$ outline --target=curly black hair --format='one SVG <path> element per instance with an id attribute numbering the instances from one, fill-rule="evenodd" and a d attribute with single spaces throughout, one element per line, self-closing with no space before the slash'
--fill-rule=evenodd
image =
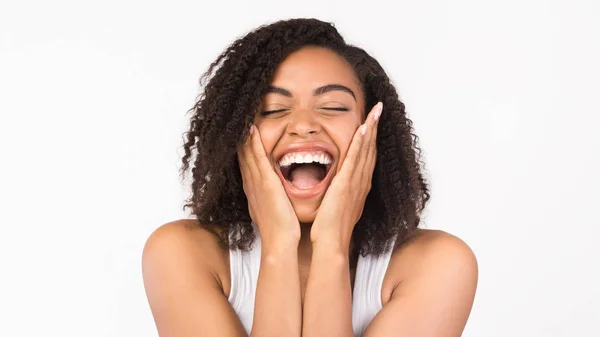
<path id="1" fill-rule="evenodd" d="M 183 208 L 190 208 L 199 225 L 219 234 L 222 244 L 228 244 L 230 249 L 248 250 L 255 237 L 251 223 L 246 196 L 243 190 L 241 174 L 237 158 L 237 151 L 249 134 L 249 128 L 262 99 L 270 85 L 277 66 L 291 53 L 305 46 L 317 46 L 327 48 L 345 58 L 354 70 L 364 92 L 366 112 L 379 101 L 383 102 L 385 112 L 381 115 L 376 144 L 378 149 L 371 189 L 366 199 L 364 210 L 353 232 L 353 242 L 363 256 L 372 255 L 377 256 L 386 251 L 390 239 L 397 235 L 396 246 L 406 242 L 414 233 L 420 221 L 420 214 L 430 197 L 428 185 L 421 172 L 423 165 L 417 136 L 394 87 L 380 64 L 363 49 L 347 44 L 333 24 L 314 19 L 292 19 L 261 26 L 233 42 L 210 66 L 200 79 L 200 85 L 204 87 L 195 104 L 188 112 L 191 116 L 189 130 L 184 135 L 184 140 L 181 173 L 182 179 L 189 169 L 195 149 L 197 153 L 192 165 L 192 191 Z M 232 241 L 227 240 L 234 233 Z"/>

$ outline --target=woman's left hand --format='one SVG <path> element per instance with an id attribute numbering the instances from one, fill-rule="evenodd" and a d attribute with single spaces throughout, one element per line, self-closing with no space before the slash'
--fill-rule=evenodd
<path id="1" fill-rule="evenodd" d="M 359 127 L 354 136 L 340 170 L 333 179 L 322 201 L 311 229 L 311 239 L 313 243 L 326 241 L 330 244 L 338 245 L 343 249 L 348 249 L 354 227 L 362 215 L 366 198 L 371 188 L 372 178 L 377 156 L 376 142 L 378 121 L 384 105 L 380 102 L 373 107 L 366 119 L 364 124 Z"/>

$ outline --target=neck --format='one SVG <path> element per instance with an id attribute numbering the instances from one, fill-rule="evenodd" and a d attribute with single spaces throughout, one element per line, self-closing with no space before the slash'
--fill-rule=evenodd
<path id="1" fill-rule="evenodd" d="M 308 269 L 310 265 L 312 257 L 312 244 L 310 236 L 310 231 L 313 223 L 300 223 L 301 232 L 301 236 L 300 241 L 298 247 L 298 258 L 300 267 Z"/>

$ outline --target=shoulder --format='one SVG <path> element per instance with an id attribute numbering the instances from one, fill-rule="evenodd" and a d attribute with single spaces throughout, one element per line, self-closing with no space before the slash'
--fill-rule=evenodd
<path id="1" fill-rule="evenodd" d="M 382 291 L 382 309 L 368 326 L 363 336 L 460 336 L 467 322 L 474 300 L 478 275 L 476 258 L 469 246 L 457 237 L 442 231 L 432 230 L 419 230 L 412 239 L 394 250 L 384 280 Z"/>
<path id="2" fill-rule="evenodd" d="M 225 248 L 219 245 L 219 239 L 217 234 L 200 226 L 196 220 L 190 219 L 180 219 L 160 226 L 151 233 L 145 244 L 143 254 L 148 255 L 157 250 L 165 254 L 175 253 L 183 251 L 187 253 L 204 253 L 195 255 L 200 259 L 214 257 L 212 255 L 224 253 Z"/>
<path id="3" fill-rule="evenodd" d="M 398 265 L 402 265 L 407 274 L 403 276 L 408 277 L 422 273 L 426 273 L 430 275 L 436 274 L 462 272 L 465 277 L 476 277 L 478 272 L 478 266 L 476 257 L 471 248 L 461 239 L 449 233 L 439 230 L 419 229 L 415 237 L 404 245 L 397 248 L 393 255 L 393 262 Z"/>
<path id="4" fill-rule="evenodd" d="M 244 329 L 229 302 L 224 289 L 222 277 L 228 275 L 228 248 L 219 244 L 218 235 L 199 226 L 196 221 L 187 219 L 172 222 L 162 225 L 151 233 L 144 247 L 142 257 L 142 272 L 145 291 L 160 336 L 213 336 L 217 335 L 242 336 Z"/>
<path id="5" fill-rule="evenodd" d="M 417 235 L 404 245 L 397 248 L 393 254 L 399 257 L 403 260 L 409 260 L 418 259 L 421 263 L 425 262 L 423 259 L 435 264 L 442 262 L 454 261 L 475 267 L 477 264 L 475 256 L 468 244 L 459 238 L 449 233 L 440 230 L 418 229 Z"/>
<path id="6" fill-rule="evenodd" d="M 218 283 L 222 283 L 221 277 L 228 266 L 228 248 L 220 245 L 218 235 L 200 226 L 196 220 L 190 219 L 181 219 L 161 225 L 150 234 L 144 246 L 142 254 L 142 264 L 145 282 L 147 275 L 156 270 L 166 271 L 171 268 L 177 268 L 179 272 L 193 272 L 193 269 L 201 268 L 205 272 L 210 273 Z"/>
<path id="7" fill-rule="evenodd" d="M 467 244 L 456 236 L 437 230 L 425 230 L 419 229 L 415 236 L 408 242 L 395 249 L 390 261 L 382 289 L 382 299 L 383 309 L 364 334 L 374 336 L 395 335 L 460 336 L 470 314 L 476 291 L 478 276 L 477 261 L 473 252 Z M 410 320 L 410 325 L 403 324 Z"/>
<path id="8" fill-rule="evenodd" d="M 419 229 L 414 238 L 398 248 L 393 252 L 389 267 L 393 284 L 394 291 L 407 287 L 420 286 L 436 287 L 441 285 L 449 290 L 453 286 L 463 289 L 468 294 L 474 294 L 478 278 L 478 265 L 476 257 L 471 248 L 461 239 L 444 231 L 438 230 Z"/>

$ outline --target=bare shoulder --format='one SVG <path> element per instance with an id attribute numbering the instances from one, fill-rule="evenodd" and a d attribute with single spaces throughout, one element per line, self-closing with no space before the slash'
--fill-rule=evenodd
<path id="1" fill-rule="evenodd" d="M 200 226 L 196 220 L 190 219 L 180 219 L 162 225 L 152 232 L 145 244 L 142 255 L 142 265 L 145 270 L 156 264 L 167 265 L 194 266 L 212 274 L 216 282 L 221 283 L 221 277 L 226 269 L 228 269 L 228 253 L 227 248 L 220 245 L 218 235 Z"/>
<path id="2" fill-rule="evenodd" d="M 363 336 L 460 336 L 467 322 L 473 303 L 477 286 L 478 272 L 477 261 L 473 252 L 467 244 L 456 236 L 437 230 L 423 230 L 419 229 L 413 239 L 397 248 L 392 254 L 382 289 L 382 300 L 383 308 L 369 325 Z"/>
<path id="3" fill-rule="evenodd" d="M 476 257 L 472 250 L 467 243 L 452 234 L 439 230 L 419 229 L 416 235 L 413 239 L 397 249 L 393 254 L 392 260 L 394 265 L 401 265 L 406 273 L 405 277 L 418 273 L 430 273 L 447 271 L 448 272 L 465 272 L 470 276 L 476 275 L 478 269 Z"/>
<path id="4" fill-rule="evenodd" d="M 468 263 L 476 263 L 475 256 L 468 244 L 456 236 L 441 230 L 418 229 L 417 233 L 414 238 L 396 250 L 393 254 L 404 259 L 411 259 L 417 256 L 437 259 L 456 259 Z"/>
<path id="5" fill-rule="evenodd" d="M 393 292 L 412 287 L 414 283 L 420 287 L 428 284 L 434 288 L 436 282 L 442 283 L 449 289 L 454 285 L 474 295 L 476 289 L 478 277 L 478 263 L 474 253 L 467 243 L 452 234 L 439 230 L 419 229 L 414 238 L 398 248 L 393 252 L 388 269 L 388 299 L 392 296 Z"/>
<path id="6" fill-rule="evenodd" d="M 222 275 L 228 275 L 228 248 L 220 245 L 219 235 L 201 227 L 193 220 L 186 219 L 167 223 L 154 230 L 147 240 L 142 253 L 142 274 L 147 297 L 160 336 L 238 336 L 243 335 L 244 330 L 242 325 L 228 301 L 223 282 Z"/>
<path id="7" fill-rule="evenodd" d="M 158 249 L 160 250 L 167 249 L 161 253 L 167 253 L 180 249 L 189 250 L 190 253 L 204 253 L 202 254 L 194 254 L 194 256 L 201 259 L 206 258 L 214 258 L 226 252 L 226 248 L 220 245 L 218 235 L 200 226 L 196 220 L 190 219 L 180 219 L 162 225 L 152 232 L 147 241 L 144 248 L 144 253 Z"/>

